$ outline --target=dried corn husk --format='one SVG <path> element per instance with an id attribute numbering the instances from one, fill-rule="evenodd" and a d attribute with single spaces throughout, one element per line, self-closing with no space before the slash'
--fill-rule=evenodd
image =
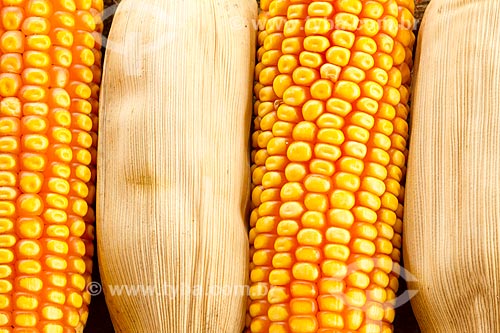
<path id="1" fill-rule="evenodd" d="M 139 3 L 128 0 L 120 3 L 108 40 L 103 82 L 103 101 L 100 113 L 100 127 L 98 187 L 98 227 L 100 267 L 108 304 L 116 331 L 130 333 L 171 333 L 180 332 L 201 333 L 241 332 L 245 319 L 248 244 L 245 221 L 249 186 L 249 162 L 248 139 L 251 115 L 251 93 L 255 44 L 255 30 L 253 26 L 257 11 L 255 1 L 206 0 L 174 1 L 146 0 Z"/>
<path id="2" fill-rule="evenodd" d="M 493 0 L 431 0 L 421 26 L 415 72 L 410 151 L 407 178 L 405 209 L 404 250 L 406 267 L 417 279 L 408 286 L 420 293 L 411 301 L 423 333 L 436 332 L 443 333 L 500 332 L 500 176 L 500 114 L 499 110 L 500 64 L 500 2 Z"/>

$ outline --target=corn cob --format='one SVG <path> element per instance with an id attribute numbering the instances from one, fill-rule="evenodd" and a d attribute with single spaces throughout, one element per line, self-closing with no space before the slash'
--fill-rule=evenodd
<path id="1" fill-rule="evenodd" d="M 87 319 L 90 296 L 85 287 L 91 281 L 93 245 L 93 210 L 89 207 L 93 202 L 95 172 L 91 166 L 96 136 L 93 121 L 96 117 L 100 59 L 99 31 L 103 28 L 99 17 L 103 9 L 102 0 L 3 0 L 0 13 L 0 49 L 0 274 L 0 333 L 61 333 L 82 332 Z"/>
<path id="2" fill-rule="evenodd" d="M 410 69 L 412 65 L 412 49 L 415 38 L 412 32 L 414 7 L 413 0 L 346 0 L 324 1 L 292 0 L 262 0 L 259 26 L 255 92 L 252 179 L 253 185 L 250 239 L 251 251 L 250 294 L 247 321 L 248 332 L 257 333 L 367 332 L 374 333 L 392 332 L 400 255 L 404 190 L 402 186 L 405 170 Z"/>

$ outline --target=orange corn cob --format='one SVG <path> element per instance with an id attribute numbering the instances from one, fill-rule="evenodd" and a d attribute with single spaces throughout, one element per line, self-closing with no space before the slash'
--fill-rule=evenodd
<path id="1" fill-rule="evenodd" d="M 0 252 L 0 333 L 63 333 L 82 332 L 87 319 L 90 296 L 85 287 L 91 281 L 94 228 L 94 214 L 89 205 L 93 204 L 95 188 L 92 184 L 95 177 L 93 162 L 96 140 L 96 118 L 100 69 L 100 41 L 102 0 L 3 0 L 0 6 Z"/>
<path id="2" fill-rule="evenodd" d="M 414 5 L 413 0 L 344 0 L 322 1 L 300 0 L 262 0 L 258 39 L 255 93 L 252 178 L 253 184 L 250 240 L 251 252 L 250 294 L 247 325 L 249 333 L 292 333 L 391 332 L 398 281 L 404 192 L 402 185 L 405 169 L 409 88 L 414 36 L 412 32 Z"/>

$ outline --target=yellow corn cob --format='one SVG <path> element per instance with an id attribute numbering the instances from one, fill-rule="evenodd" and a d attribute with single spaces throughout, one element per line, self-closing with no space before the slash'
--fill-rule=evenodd
<path id="1" fill-rule="evenodd" d="M 100 71 L 100 41 L 102 0 L 3 0 L 0 6 L 0 180 L 0 333 L 65 333 L 82 332 L 88 316 L 89 293 L 85 288 L 91 280 L 94 230 L 94 214 L 89 205 L 93 204 L 95 188 L 92 184 L 95 178 L 92 159 L 95 154 L 97 100 Z"/>
<path id="2" fill-rule="evenodd" d="M 413 0 L 345 0 L 323 1 L 291 0 L 261 1 L 258 41 L 255 93 L 252 178 L 253 184 L 250 241 L 251 251 L 250 295 L 247 322 L 248 332 L 257 333 L 363 332 L 378 333 L 392 332 L 400 255 L 403 207 L 402 203 L 405 166 L 410 69 L 412 65 L 412 48 L 415 38 L 412 32 L 414 5 Z"/>

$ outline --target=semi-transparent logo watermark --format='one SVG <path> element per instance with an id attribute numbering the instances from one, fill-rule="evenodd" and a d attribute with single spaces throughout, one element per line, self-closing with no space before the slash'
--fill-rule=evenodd
<path id="1" fill-rule="evenodd" d="M 102 285 L 96 282 L 92 282 L 87 286 L 87 290 L 92 296 L 96 296 L 105 291 L 108 297 L 118 297 L 122 296 L 135 297 L 166 297 L 172 299 L 183 297 L 204 297 L 211 296 L 228 297 L 249 296 L 252 292 L 252 287 L 245 285 L 190 285 L 182 283 L 174 285 L 169 284 L 157 285 L 138 284 L 132 285 L 120 284 L 122 285 Z M 407 303 L 419 292 L 416 290 L 407 289 L 394 299 L 386 301 L 385 307 L 398 308 Z M 392 273 L 407 282 L 416 282 L 417 280 L 409 271 L 398 265 L 394 265 Z M 257 283 L 253 292 L 262 295 L 268 295 L 270 288 L 274 287 L 266 283 Z M 358 268 L 358 265 L 352 264 L 345 269 L 344 278 L 338 278 L 339 281 L 345 280 L 346 277 L 355 272 L 363 272 L 363 270 Z M 349 296 L 345 293 L 334 293 L 333 295 L 345 304 L 350 304 Z M 331 278 L 326 276 L 324 278 Z"/>

